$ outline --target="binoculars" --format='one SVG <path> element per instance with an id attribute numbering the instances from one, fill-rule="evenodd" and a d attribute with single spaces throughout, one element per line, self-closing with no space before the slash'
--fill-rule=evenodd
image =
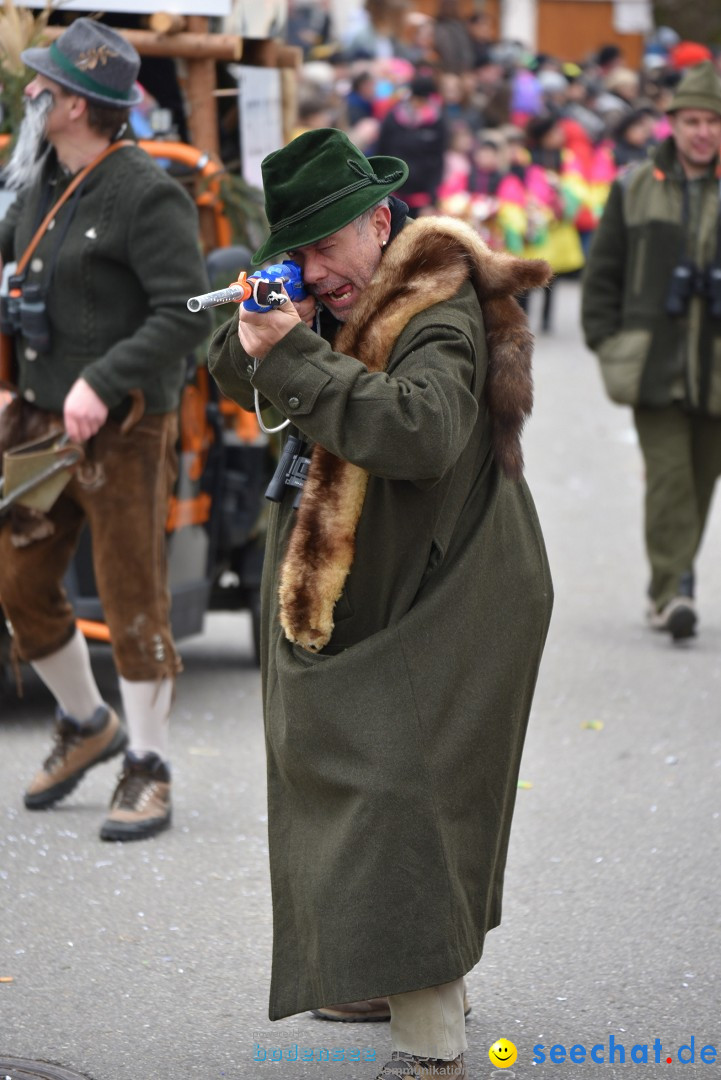
<path id="1" fill-rule="evenodd" d="M 704 270 L 699 269 L 691 260 L 683 260 L 674 267 L 667 295 L 665 307 L 666 313 L 672 317 L 681 317 L 687 313 L 690 301 L 693 296 L 700 296 L 706 299 L 710 317 L 714 320 L 721 320 L 721 265 L 713 264 Z"/>
<path id="2" fill-rule="evenodd" d="M 22 335 L 27 345 L 38 353 L 48 353 L 51 347 L 51 327 L 42 287 L 38 284 L 23 284 L 22 278 L 11 276 L 8 283 L 8 293 L 0 298 L 0 331 L 9 336 Z"/>
<path id="3" fill-rule="evenodd" d="M 282 502 L 286 487 L 295 488 L 294 508 L 298 507 L 311 459 L 307 456 L 306 445 L 298 435 L 290 434 L 287 439 L 274 474 L 265 493 L 265 498 L 274 502 Z"/>

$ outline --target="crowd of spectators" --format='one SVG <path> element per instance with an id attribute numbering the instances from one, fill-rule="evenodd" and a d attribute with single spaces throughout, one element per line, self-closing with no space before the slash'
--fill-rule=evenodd
<path id="1" fill-rule="evenodd" d="M 613 179 L 668 135 L 667 106 L 686 67 L 705 59 L 715 60 L 721 73 L 721 58 L 701 43 L 683 41 L 668 27 L 657 29 L 646 41 L 640 70 L 632 70 L 618 45 L 601 45 L 593 55 L 569 62 L 550 55 L 532 53 L 519 42 L 495 40 L 490 19 L 482 13 L 465 20 L 457 14 L 455 0 L 442 0 L 437 18 L 409 11 L 401 0 L 367 1 L 341 41 L 333 38 L 331 21 L 325 19 L 323 35 L 303 39 L 304 60 L 300 75 L 297 133 L 318 126 L 342 127 L 366 154 L 393 154 L 410 163 L 408 185 L 399 193 L 415 215 L 444 212 L 471 222 L 491 247 L 548 260 L 557 276 L 580 272 Z M 552 324 L 551 291 L 546 291 L 541 324 L 546 331 Z"/>

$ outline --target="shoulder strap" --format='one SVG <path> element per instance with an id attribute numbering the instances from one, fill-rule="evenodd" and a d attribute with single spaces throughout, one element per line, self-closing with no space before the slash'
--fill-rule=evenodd
<path id="1" fill-rule="evenodd" d="M 111 154 L 120 149 L 135 144 L 130 140 L 123 140 L 111 144 L 75 176 L 62 195 L 51 208 L 41 223 L 22 256 L 18 261 L 15 276 L 22 275 L 44 233 L 62 206 L 85 179 L 101 162 Z"/>

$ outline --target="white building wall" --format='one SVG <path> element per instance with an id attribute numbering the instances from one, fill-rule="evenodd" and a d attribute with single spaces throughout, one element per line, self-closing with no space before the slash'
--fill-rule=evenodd
<path id="1" fill-rule="evenodd" d="M 354 14 L 363 9 L 364 5 L 362 0 L 331 0 L 331 12 L 333 19 L 333 24 L 335 32 L 338 37 L 342 37 L 350 22 Z"/>
<path id="2" fill-rule="evenodd" d="M 537 0 L 500 0 L 500 36 L 502 40 L 519 41 L 531 51 L 536 51 L 537 45 Z"/>

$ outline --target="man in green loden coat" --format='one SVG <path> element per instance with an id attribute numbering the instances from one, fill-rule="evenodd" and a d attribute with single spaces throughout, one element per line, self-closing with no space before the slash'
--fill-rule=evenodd
<path id="1" fill-rule="evenodd" d="M 597 353 L 607 393 L 614 402 L 631 406 L 646 470 L 645 541 L 651 572 L 647 618 L 652 628 L 669 634 L 674 641 L 691 638 L 697 626 L 694 568 L 717 478 L 721 473 L 721 196 L 721 84 L 710 61 L 688 69 L 669 107 L 672 135 L 656 148 L 652 159 L 623 173 L 614 183 L 590 252 L 583 284 L 583 326 L 588 346 Z"/>
<path id="2" fill-rule="evenodd" d="M 490 252 L 471 228 L 448 218 L 407 219 L 405 204 L 390 195 L 408 176 L 404 161 L 391 157 L 366 158 L 336 129 L 308 131 L 262 163 L 270 236 L 253 258 L 256 266 L 286 251 L 301 266 L 309 298 L 263 313 L 240 311 L 215 334 L 209 368 L 225 393 L 246 407 L 272 405 L 290 419 L 310 463 L 297 510 L 296 470 L 282 468 L 280 500 L 271 507 L 263 582 L 262 669 L 267 748 L 270 851 L 274 922 L 270 1018 L 347 1003 L 358 1013 L 370 999 L 389 998 L 393 1055 L 379 1077 L 466 1076 L 463 977 L 481 958 L 485 933 L 500 922 L 502 886 L 521 750 L 552 605 L 552 587 L 541 531 L 523 473 L 519 431 L 533 404 L 530 369 L 532 339 L 514 295 L 548 280 L 548 266 Z"/>

